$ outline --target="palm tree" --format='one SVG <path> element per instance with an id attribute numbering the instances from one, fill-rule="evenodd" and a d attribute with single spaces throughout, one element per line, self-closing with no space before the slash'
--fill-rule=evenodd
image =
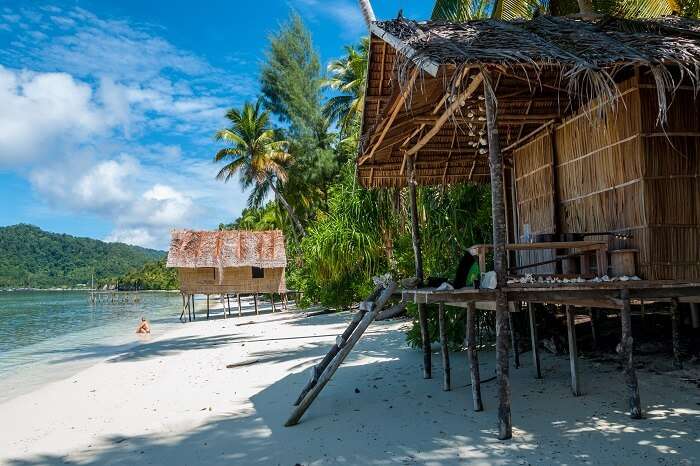
<path id="1" fill-rule="evenodd" d="M 698 17 L 698 3 L 696 0 L 598 0 L 594 2 L 590 0 L 578 0 L 574 2 L 563 0 L 436 0 L 432 15 L 433 19 L 439 19 L 457 22 L 481 18 L 509 19 L 520 18 L 530 18 L 537 12 L 558 15 L 565 15 L 579 13 L 583 15 L 604 14 L 620 17 L 631 18 L 647 18 L 673 14 L 682 14 L 686 16 Z"/>
<path id="2" fill-rule="evenodd" d="M 341 135 L 346 134 L 351 124 L 358 119 L 362 112 L 364 104 L 364 95 L 368 60 L 369 38 L 363 38 L 359 47 L 345 46 L 346 54 L 343 58 L 332 61 L 327 68 L 331 77 L 324 82 L 324 86 L 341 93 L 329 99 L 324 106 L 323 113 L 328 120 L 339 123 Z"/>
<path id="3" fill-rule="evenodd" d="M 225 114 L 231 123 L 231 127 L 218 131 L 215 136 L 217 141 L 224 141 L 232 145 L 218 151 L 213 161 L 226 163 L 217 174 L 217 178 L 226 182 L 237 174 L 242 185 L 245 189 L 253 187 L 252 192 L 248 200 L 248 207 L 259 207 L 272 189 L 275 197 L 286 210 L 298 234 L 303 237 L 305 232 L 294 211 L 280 191 L 278 185 L 287 182 L 287 169 L 292 160 L 291 155 L 287 152 L 289 143 L 276 137 L 275 131 L 269 125 L 269 112 L 262 109 L 262 103 L 259 99 L 254 105 L 246 101 L 242 109 L 231 109 Z"/>

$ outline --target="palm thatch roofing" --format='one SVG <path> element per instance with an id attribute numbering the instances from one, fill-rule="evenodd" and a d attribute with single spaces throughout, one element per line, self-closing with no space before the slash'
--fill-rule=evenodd
<path id="1" fill-rule="evenodd" d="M 167 261 L 167 267 L 186 268 L 219 268 L 238 267 L 281 268 L 286 267 L 285 239 L 283 234 L 280 230 L 260 231 L 240 231 L 236 230 L 220 231 L 207 231 L 173 230 Z"/>
<path id="2" fill-rule="evenodd" d="M 494 92 L 498 103 L 498 124 L 500 144 L 506 155 L 532 134 L 558 123 L 580 110 L 590 109 L 591 117 L 606 105 L 615 105 L 620 95 L 619 83 L 636 74 L 645 85 L 657 89 L 658 124 L 662 126 L 677 86 L 690 86 L 697 92 L 700 79 L 700 22 L 678 17 L 666 17 L 650 20 L 629 20 L 605 17 L 592 18 L 539 16 L 531 20 L 477 20 L 464 23 L 418 22 L 401 18 L 372 24 L 368 77 L 363 114 L 361 143 L 357 161 L 359 182 L 368 187 L 404 186 L 407 182 L 406 164 L 409 157 L 415 158 L 415 183 L 432 185 L 462 182 L 489 182 L 484 102 L 484 92 Z"/>

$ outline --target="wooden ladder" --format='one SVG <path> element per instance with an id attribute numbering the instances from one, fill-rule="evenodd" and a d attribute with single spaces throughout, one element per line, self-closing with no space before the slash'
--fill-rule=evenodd
<path id="1" fill-rule="evenodd" d="M 287 427 L 296 425 L 320 392 L 330 380 L 333 375 L 352 350 L 365 331 L 374 320 L 390 299 L 397 287 L 396 282 L 390 281 L 385 285 L 378 285 L 368 299 L 360 303 L 360 307 L 353 317 L 346 330 L 336 338 L 336 342 L 331 348 L 322 361 L 313 367 L 311 373 L 311 378 L 304 388 L 294 404 L 295 408 L 285 424 Z"/>

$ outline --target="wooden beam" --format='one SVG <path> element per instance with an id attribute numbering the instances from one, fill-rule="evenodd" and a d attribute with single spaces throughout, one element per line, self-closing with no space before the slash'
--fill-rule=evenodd
<path id="1" fill-rule="evenodd" d="M 404 89 L 402 89 L 392 107 L 388 116 L 383 122 L 382 129 L 376 142 L 372 143 L 370 151 L 367 155 L 363 156 L 358 163 L 360 166 L 366 160 L 372 157 L 372 156 L 383 140 L 404 103 L 408 95 L 411 91 L 418 75 L 418 69 L 414 69 Z"/>
<path id="2" fill-rule="evenodd" d="M 479 89 L 483 81 L 483 75 L 480 73 L 473 78 L 471 82 L 463 92 L 459 94 L 455 100 L 450 105 L 444 113 L 437 118 L 434 125 L 416 144 L 406 151 L 404 157 L 409 157 L 414 155 L 434 137 L 448 120 L 462 105 L 471 95 Z"/>
<path id="3" fill-rule="evenodd" d="M 543 124 L 527 134 L 527 135 L 520 137 L 514 142 L 503 149 L 503 152 L 508 152 L 516 148 L 532 137 L 536 135 L 551 125 L 558 121 L 554 119 L 550 119 Z"/>
<path id="4" fill-rule="evenodd" d="M 383 29 L 375 23 L 370 25 L 370 33 L 375 35 L 390 45 L 395 49 L 397 54 L 402 54 L 412 61 L 414 64 L 433 77 L 436 77 L 439 69 L 439 64 L 432 60 L 419 56 L 418 52 L 400 39 Z"/>
<path id="5" fill-rule="evenodd" d="M 507 114 L 500 116 L 498 122 L 502 125 L 507 122 L 515 122 L 520 125 L 523 122 L 537 123 L 544 122 L 550 122 L 550 120 L 557 120 L 561 117 L 557 114 L 551 113 L 549 114 L 534 114 L 530 115 L 516 114 Z M 448 121 L 460 124 L 468 123 L 479 124 L 484 122 L 477 119 L 485 116 L 482 114 L 475 114 L 472 118 L 462 115 L 452 116 Z M 414 122 L 427 125 L 436 124 L 440 117 L 437 115 L 421 115 L 411 118 Z"/>
<path id="6" fill-rule="evenodd" d="M 479 85 L 483 80 L 486 113 L 491 182 L 494 259 L 494 269 L 497 276 L 496 301 L 496 342 L 498 394 L 499 401 L 498 416 L 498 439 L 503 440 L 512 438 L 511 397 L 508 352 L 510 329 L 508 316 L 509 312 L 507 298 L 502 288 L 506 283 L 507 264 L 506 259 L 505 208 L 503 196 L 503 157 L 500 148 L 495 92 L 491 86 L 492 81 L 491 74 L 487 69 L 480 74 Z M 454 103 L 459 103 L 460 98 Z"/>

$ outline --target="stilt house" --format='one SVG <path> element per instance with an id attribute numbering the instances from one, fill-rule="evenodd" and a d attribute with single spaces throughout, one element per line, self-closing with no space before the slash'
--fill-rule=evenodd
<path id="1" fill-rule="evenodd" d="M 605 17 L 586 18 L 539 16 L 533 19 L 512 21 L 478 20 L 460 24 L 396 19 L 371 25 L 369 67 L 357 168 L 359 183 L 368 188 L 408 187 L 412 199 L 413 233 L 417 278 L 423 279 L 415 195 L 416 185 L 442 185 L 456 183 L 491 183 L 494 243 L 473 246 L 484 272 L 486 253 L 492 253 L 498 286 L 491 290 L 470 289 L 439 291 L 423 288 L 403 291 L 404 298 L 417 302 L 425 355 L 424 377 L 430 377 L 430 348 L 425 303 L 437 303 L 467 307 L 468 325 L 473 327 L 475 302 L 490 301 L 496 310 L 499 410 L 499 439 L 511 437 L 509 372 L 509 310 L 529 304 L 535 358 L 537 345 L 532 303 L 566 304 L 573 394 L 580 394 L 576 361 L 575 306 L 619 309 L 622 328 L 621 344 L 631 417 L 643 415 L 632 356 L 631 306 L 652 300 L 671 301 L 676 349 L 679 302 L 700 302 L 700 102 L 697 97 L 700 78 L 700 22 L 673 16 L 650 20 L 628 20 Z M 641 280 L 553 282 L 528 283 L 517 279 L 527 273 L 581 277 L 638 275 Z M 481 407 L 475 349 L 469 341 L 475 410 Z"/>
<path id="2" fill-rule="evenodd" d="M 236 293 L 239 297 L 239 314 L 240 312 L 240 293 L 252 293 L 257 303 L 257 293 L 277 293 L 282 294 L 286 292 L 285 272 L 286 262 L 285 241 L 282 232 L 278 230 L 266 231 L 204 231 L 174 230 L 172 236 L 166 266 L 177 268 L 180 288 L 183 298 L 183 309 L 194 310 L 194 305 L 189 303 L 195 294 L 203 294 L 208 296 L 214 294 L 223 296 Z"/>

